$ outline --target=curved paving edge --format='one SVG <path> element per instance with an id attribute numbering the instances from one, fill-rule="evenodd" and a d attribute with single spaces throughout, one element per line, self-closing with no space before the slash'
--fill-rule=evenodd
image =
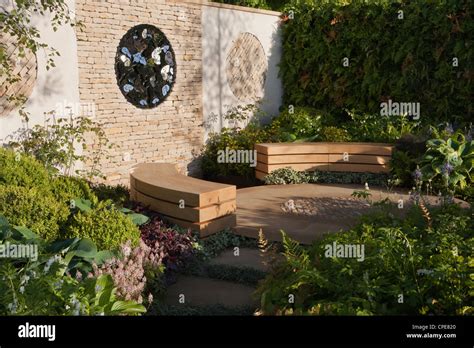
<path id="1" fill-rule="evenodd" d="M 245 188 L 237 190 L 237 222 L 236 233 L 248 237 L 257 238 L 260 227 L 267 239 L 274 241 L 281 241 L 281 235 L 280 230 L 284 230 L 289 236 L 303 244 L 309 244 L 313 241 L 320 238 L 326 233 L 332 233 L 351 228 L 357 223 L 358 217 L 348 216 L 344 218 L 327 216 L 306 216 L 284 213 L 280 205 L 290 199 L 297 200 L 320 197 L 349 198 L 354 191 L 364 189 L 363 185 L 315 184 L 295 184 L 293 185 L 268 185 Z M 403 199 L 404 203 L 409 202 L 408 191 L 399 191 L 390 193 L 381 188 L 370 187 L 371 201 L 378 201 L 387 198 L 394 202 Z M 429 203 L 434 204 L 438 201 L 438 197 L 428 195 L 427 199 Z M 466 206 L 466 202 L 456 200 L 456 202 Z"/>

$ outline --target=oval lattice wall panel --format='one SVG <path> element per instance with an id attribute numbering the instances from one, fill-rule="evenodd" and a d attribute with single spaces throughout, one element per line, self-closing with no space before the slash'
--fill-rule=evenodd
<path id="1" fill-rule="evenodd" d="M 264 88 L 268 65 L 267 58 L 264 50 L 260 42 L 256 36 L 250 33 L 241 33 L 235 41 L 227 55 L 226 62 L 226 75 L 229 86 L 233 94 L 241 101 L 255 101 L 262 98 L 264 94 Z"/>
<path id="2" fill-rule="evenodd" d="M 174 52 L 170 43 L 162 31 L 154 26 L 146 24 L 142 24 L 132 28 L 123 36 L 117 49 L 115 63 L 115 68 L 118 85 L 122 93 L 127 100 L 138 108 L 152 108 L 157 106 L 164 101 L 166 97 L 170 94 L 175 81 L 176 71 L 176 64 Z"/>
<path id="3" fill-rule="evenodd" d="M 6 116 L 18 107 L 19 100 L 14 100 L 10 97 L 21 97 L 24 101 L 30 96 L 35 85 L 37 77 L 37 64 L 36 55 L 30 50 L 25 50 L 25 56 L 21 58 L 18 54 L 18 49 L 16 43 L 16 38 L 5 33 L 0 33 L 0 42 L 4 45 L 6 57 L 9 59 L 10 65 L 13 69 L 12 74 L 19 79 L 11 84 L 6 83 L 7 75 L 0 76 L 0 116 Z"/>

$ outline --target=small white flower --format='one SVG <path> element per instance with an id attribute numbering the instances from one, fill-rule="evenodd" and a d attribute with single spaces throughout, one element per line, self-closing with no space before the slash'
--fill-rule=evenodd
<path id="1" fill-rule="evenodd" d="M 30 278 L 29 276 L 25 275 L 21 278 L 21 283 L 20 283 L 21 285 L 26 284 L 27 284 Z"/>
<path id="2" fill-rule="evenodd" d="M 127 257 L 131 254 L 131 250 L 132 251 L 130 246 L 129 245 L 125 245 L 124 247 L 123 245 L 122 251 L 124 256 Z"/>
<path id="3" fill-rule="evenodd" d="M 155 64 L 160 65 L 161 63 L 161 59 L 160 55 L 162 50 L 159 46 L 152 51 L 151 56 L 153 59 L 155 63 Z"/>
<path id="4" fill-rule="evenodd" d="M 166 81 L 167 81 L 169 72 L 170 72 L 170 67 L 169 65 L 165 65 L 161 70 L 161 75 L 163 80 Z"/>
<path id="5" fill-rule="evenodd" d="M 23 294 L 25 290 L 24 286 L 22 286 L 19 288 L 19 292 Z"/>
<path id="6" fill-rule="evenodd" d="M 18 304 L 16 299 L 13 299 L 15 300 L 11 303 L 7 305 L 7 309 L 13 314 L 15 314 L 17 310 L 17 306 Z"/>

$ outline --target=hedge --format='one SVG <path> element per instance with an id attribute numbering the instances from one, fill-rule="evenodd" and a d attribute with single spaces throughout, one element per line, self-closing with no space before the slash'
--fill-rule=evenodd
<path id="1" fill-rule="evenodd" d="M 421 109 L 421 123 L 429 123 L 449 121 L 465 126 L 472 118 L 473 65 L 474 59 L 472 2 L 465 0 L 444 0 L 386 1 L 376 0 L 368 2 L 332 0 L 322 2 L 302 1 L 297 5 L 286 8 L 294 11 L 293 19 L 286 20 L 282 26 L 283 51 L 280 66 L 280 75 L 284 88 L 284 104 L 289 105 L 309 106 L 335 114 L 344 114 L 343 110 L 350 110 L 359 113 L 380 113 L 380 103 L 390 99 L 397 102 L 419 102 Z M 346 56 L 349 60 L 349 67 L 343 67 L 343 60 Z M 453 58 L 457 58 L 459 66 L 453 67 Z"/>

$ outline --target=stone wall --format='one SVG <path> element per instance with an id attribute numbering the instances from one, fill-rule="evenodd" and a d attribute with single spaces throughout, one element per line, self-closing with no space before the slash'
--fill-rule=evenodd
<path id="1" fill-rule="evenodd" d="M 77 50 L 79 69 L 79 86 L 81 103 L 95 103 L 96 120 L 103 123 L 108 139 L 116 145 L 109 158 L 102 161 L 100 169 L 106 176 L 108 183 L 128 183 L 130 170 L 135 164 L 143 162 L 169 162 L 178 163 L 183 170 L 192 174 L 198 171 L 193 155 L 201 148 L 203 140 L 202 115 L 202 79 L 201 6 L 197 4 L 166 0 L 110 0 L 104 1 L 76 0 L 76 17 L 84 23 L 83 31 L 77 30 Z M 148 24 L 156 26 L 164 33 L 174 49 L 177 68 L 176 80 L 171 93 L 161 104 L 151 109 L 139 109 L 126 101 L 118 87 L 114 68 L 116 51 L 121 38 L 129 29 L 138 24 Z"/>

